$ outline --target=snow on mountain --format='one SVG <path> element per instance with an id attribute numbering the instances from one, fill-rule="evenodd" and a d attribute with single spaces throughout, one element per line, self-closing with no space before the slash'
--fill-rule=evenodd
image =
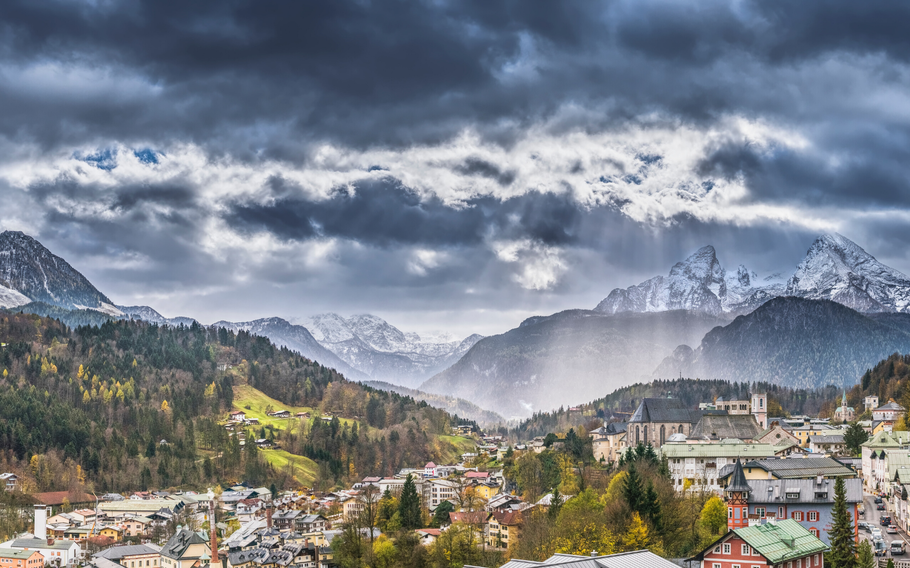
<path id="1" fill-rule="evenodd" d="M 594 310 L 604 313 L 636 312 L 641 313 L 682 309 L 699 311 L 715 315 L 725 313 L 746 314 L 774 297 L 794 296 L 812 299 L 829 299 L 862 312 L 910 312 L 910 278 L 882 264 L 856 244 L 839 234 L 819 236 L 793 274 L 786 283 L 779 272 L 759 280 L 757 274 L 740 265 L 735 272 L 725 270 L 718 261 L 713 246 L 703 247 L 685 260 L 674 265 L 668 277 L 658 276 L 626 289 L 614 289 Z"/>
<path id="2" fill-rule="evenodd" d="M 149 306 L 115 306 L 123 315 L 132 319 L 137 319 L 160 325 L 166 325 L 175 326 L 182 325 L 189 326 L 196 320 L 193 318 L 180 316 L 172 318 L 167 318 Z"/>
<path id="3" fill-rule="evenodd" d="M 812 299 L 830 299 L 861 312 L 895 312 L 910 313 L 910 277 L 882 264 L 858 245 L 839 234 L 827 234 L 816 239 L 786 285 L 785 294 Z"/>
<path id="4" fill-rule="evenodd" d="M 38 241 L 19 231 L 6 231 L 0 234 L 0 281 L 5 282 L 4 287 L 14 290 L 34 302 L 41 302 L 71 310 L 87 308 L 112 313 L 116 311 L 110 299 L 96 289 L 86 278 L 63 259 L 53 254 Z"/>
<path id="5" fill-rule="evenodd" d="M 424 337 L 412 332 L 406 333 L 377 316 L 365 314 L 345 318 L 333 312 L 307 318 L 304 323 L 316 340 L 350 365 L 374 379 L 386 381 L 397 385 L 414 386 L 453 363 L 471 348 L 482 336 L 474 335 L 459 341 L 444 333 L 433 333 Z"/>
<path id="6" fill-rule="evenodd" d="M 698 311 L 716 315 L 731 311 L 749 303 L 756 288 L 752 285 L 757 275 L 741 265 L 735 273 L 727 273 L 718 260 L 713 246 L 704 246 L 684 260 L 675 264 L 667 277 L 658 276 L 626 289 L 615 289 L 596 307 L 594 311 L 611 314 L 622 312 L 646 313 L 681 309 Z"/>
<path id="7" fill-rule="evenodd" d="M 0 308 L 12 308 L 30 303 L 30 299 L 19 292 L 0 284 Z"/>
<path id="8" fill-rule="evenodd" d="M 285 347 L 299 353 L 303 356 L 335 369 L 351 380 L 364 380 L 368 378 L 365 374 L 355 369 L 318 342 L 306 327 L 292 324 L 286 320 L 276 317 L 271 317 L 245 322 L 239 322 L 219 321 L 213 324 L 217 328 L 223 327 L 234 332 L 245 331 L 255 335 L 266 337 L 279 347 Z"/>

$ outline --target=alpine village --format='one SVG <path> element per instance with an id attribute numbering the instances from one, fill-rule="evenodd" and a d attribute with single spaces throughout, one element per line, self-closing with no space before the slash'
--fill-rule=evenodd
<path id="1" fill-rule="evenodd" d="M 797 388 L 768 383 L 683 378 L 635 383 L 588 403 L 500 423 L 462 417 L 417 398 L 349 380 L 333 368 L 246 329 L 187 321 L 156 323 L 115 310 L 66 309 L 37 301 L 0 311 L 0 568 L 82 567 L 107 568 L 425 568 L 571 566 L 581 568 L 817 568 L 908 567 L 905 544 L 910 523 L 910 356 L 894 354 L 866 371 L 852 388 Z"/>

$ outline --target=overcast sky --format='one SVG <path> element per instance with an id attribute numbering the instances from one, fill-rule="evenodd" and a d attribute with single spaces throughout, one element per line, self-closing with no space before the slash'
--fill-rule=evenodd
<path id="1" fill-rule="evenodd" d="M 315 2 L 225 1 L 4 0 L 0 6 L 0 227 L 26 231 L 72 264 L 118 304 L 149 304 L 168 316 L 241 320 L 277 315 L 292 319 L 327 311 L 377 314 L 406 330 L 447 329 L 459 334 L 503 332 L 529 315 L 594 305 L 615 287 L 625 287 L 660 273 L 705 243 L 714 245 L 725 268 L 744 264 L 761 274 L 792 271 L 817 234 L 839 231 L 891 266 L 910 273 L 910 33 L 910 4 L 889 2 L 697 1 L 345 1 Z"/>

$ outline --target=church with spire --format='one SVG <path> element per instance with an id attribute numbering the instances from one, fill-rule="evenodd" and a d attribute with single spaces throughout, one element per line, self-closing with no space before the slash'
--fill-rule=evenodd
<path id="1" fill-rule="evenodd" d="M 841 404 L 834 412 L 834 422 L 852 422 L 855 418 L 855 412 L 854 408 L 847 405 L 846 391 L 844 389 Z"/>

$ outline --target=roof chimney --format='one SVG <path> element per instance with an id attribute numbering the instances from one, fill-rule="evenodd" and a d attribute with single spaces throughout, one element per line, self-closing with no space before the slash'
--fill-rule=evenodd
<path id="1" fill-rule="evenodd" d="M 47 514 L 46 505 L 42 504 L 36 504 L 34 507 L 34 534 L 36 538 L 44 540 L 47 539 Z"/>
<path id="2" fill-rule="evenodd" d="M 592 550 L 590 556 L 593 557 L 597 557 L 598 555 L 597 551 L 596 550 Z"/>

